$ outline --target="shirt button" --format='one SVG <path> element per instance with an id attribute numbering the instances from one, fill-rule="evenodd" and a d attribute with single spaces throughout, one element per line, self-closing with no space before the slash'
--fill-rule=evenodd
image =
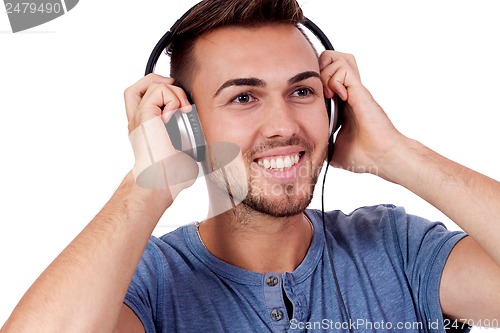
<path id="1" fill-rule="evenodd" d="M 273 287 L 277 285 L 278 283 L 278 278 L 274 276 L 270 276 L 266 279 L 266 283 L 270 286 Z"/>
<path id="2" fill-rule="evenodd" d="M 279 321 L 283 319 L 283 312 L 281 310 L 275 309 L 271 311 L 271 319 L 274 321 Z"/>

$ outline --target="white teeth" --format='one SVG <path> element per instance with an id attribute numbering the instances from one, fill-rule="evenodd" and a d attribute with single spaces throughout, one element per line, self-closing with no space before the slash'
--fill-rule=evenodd
<path id="1" fill-rule="evenodd" d="M 280 156 L 275 158 L 267 159 L 260 159 L 258 162 L 259 165 L 267 169 L 275 169 L 281 171 L 285 169 L 289 168 L 298 163 L 300 159 L 300 156 L 298 152 L 297 154 L 285 156 Z"/>
<path id="2" fill-rule="evenodd" d="M 276 167 L 279 169 L 281 169 L 285 167 L 285 165 L 284 160 L 280 157 L 279 156 L 276 160 Z"/>

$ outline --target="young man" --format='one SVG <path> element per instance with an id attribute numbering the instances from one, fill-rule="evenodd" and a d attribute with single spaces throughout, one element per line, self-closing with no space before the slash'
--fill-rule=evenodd
<path id="1" fill-rule="evenodd" d="M 495 238 L 500 234 L 500 184 L 441 156 L 398 132 L 361 82 L 353 56 L 335 52 L 323 52 L 319 58 L 296 24 L 302 22 L 302 13 L 295 1 L 205 0 L 178 28 L 172 49 L 172 76 L 182 83 L 195 101 L 207 142 L 229 142 L 240 146 L 243 172 L 232 175 L 231 186 L 244 195 L 240 205 L 195 225 L 189 225 L 159 239 L 149 239 L 154 226 L 182 188 L 187 187 L 195 172 L 193 162 L 183 154 L 176 155 L 167 138 L 156 144 L 170 163 L 162 165 L 168 190 L 154 190 L 139 186 L 130 172 L 109 202 L 32 286 L 3 328 L 2 332 L 155 332 L 211 332 L 360 331 L 444 332 L 443 313 L 448 319 L 467 319 L 472 324 L 480 319 L 500 319 L 500 249 Z M 323 229 L 321 212 L 306 210 L 326 155 L 328 139 L 328 118 L 323 97 L 336 94 L 346 102 L 343 126 L 337 138 L 332 165 L 345 168 L 355 162 L 358 170 L 376 170 L 380 177 L 408 188 L 440 209 L 470 235 L 446 231 L 443 226 L 405 213 L 399 208 L 384 206 L 362 208 L 347 216 L 337 211 L 325 213 L 326 238 Z M 174 79 L 149 74 L 124 92 L 130 133 L 162 134 L 146 132 L 160 120 L 168 118 L 175 110 L 189 105 L 185 91 L 174 85 Z M 224 186 L 216 176 L 207 181 L 214 195 Z M 144 153 L 136 143 L 136 157 Z"/>

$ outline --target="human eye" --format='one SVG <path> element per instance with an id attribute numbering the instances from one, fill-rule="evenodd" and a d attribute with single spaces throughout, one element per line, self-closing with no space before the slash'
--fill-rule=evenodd
<path id="1" fill-rule="evenodd" d="M 233 99 L 232 98 L 231 103 L 240 104 L 247 104 L 252 102 L 256 100 L 249 92 L 240 94 Z"/>
<path id="2" fill-rule="evenodd" d="M 299 87 L 290 95 L 293 97 L 295 97 L 304 98 L 314 94 L 314 90 L 310 88 L 306 87 Z"/>

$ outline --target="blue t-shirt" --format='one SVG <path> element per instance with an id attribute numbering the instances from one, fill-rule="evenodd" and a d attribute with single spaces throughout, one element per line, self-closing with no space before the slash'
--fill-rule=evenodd
<path id="1" fill-rule="evenodd" d="M 418 217 L 406 214 L 402 208 L 381 205 L 361 208 L 348 215 L 335 211 L 325 213 L 326 237 L 325 241 L 321 212 L 316 210 L 305 211 L 315 227 L 312 242 L 302 263 L 292 272 L 262 274 L 245 270 L 226 263 L 211 255 L 200 241 L 194 224 L 184 226 L 159 238 L 151 237 L 136 271 L 124 301 L 141 320 L 147 332 L 213 333 L 226 332 L 350 332 L 398 332 L 446 332 L 439 300 L 439 286 L 442 270 L 452 248 L 465 234 L 461 232 L 449 232 L 442 223 L 434 223 Z M 333 269 L 327 247 L 332 251 Z M 269 253 L 270 257 L 279 256 L 279 253 Z"/>

